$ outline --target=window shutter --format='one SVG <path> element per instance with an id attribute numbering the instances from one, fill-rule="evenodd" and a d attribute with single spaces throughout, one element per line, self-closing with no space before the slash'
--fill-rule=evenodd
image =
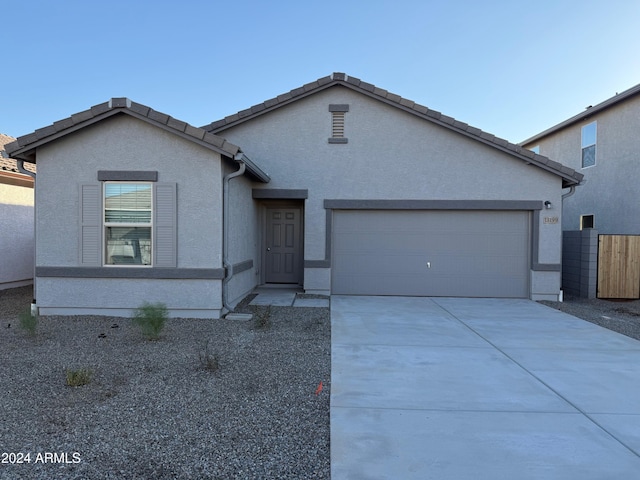
<path id="1" fill-rule="evenodd" d="M 80 189 L 80 265 L 93 266 L 98 266 L 102 265 L 101 233 L 102 195 L 102 189 L 101 184 L 81 184 Z"/>
<path id="2" fill-rule="evenodd" d="M 175 183 L 156 183 L 154 186 L 154 246 L 153 250 L 154 260 L 153 264 L 157 267 L 177 267 L 177 197 L 176 193 L 177 187 Z"/>

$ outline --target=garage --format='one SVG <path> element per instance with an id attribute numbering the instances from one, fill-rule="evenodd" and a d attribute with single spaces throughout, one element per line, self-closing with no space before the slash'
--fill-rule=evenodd
<path id="1" fill-rule="evenodd" d="M 385 295 L 529 298 L 530 243 L 530 212 L 505 210 L 334 210 L 332 222 L 332 294 Z"/>

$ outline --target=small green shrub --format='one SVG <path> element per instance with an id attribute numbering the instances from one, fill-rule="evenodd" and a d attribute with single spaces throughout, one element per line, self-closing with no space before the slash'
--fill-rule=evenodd
<path id="1" fill-rule="evenodd" d="M 75 370 L 67 369 L 66 372 L 66 382 L 67 386 L 76 387 L 88 384 L 91 382 L 92 373 L 91 369 L 83 368 Z"/>
<path id="2" fill-rule="evenodd" d="M 209 341 L 207 341 L 203 351 L 199 351 L 199 359 L 201 364 L 205 369 L 210 371 L 215 372 L 219 370 L 219 356 L 217 353 L 211 354 L 209 350 Z"/>
<path id="3" fill-rule="evenodd" d="M 32 315 L 30 308 L 19 314 L 19 325 L 23 330 L 27 332 L 29 336 L 35 336 L 38 322 L 37 316 Z"/>
<path id="4" fill-rule="evenodd" d="M 151 304 L 146 301 L 142 306 L 136 309 L 133 319 L 134 323 L 139 326 L 143 334 L 150 340 L 155 340 L 159 338 L 160 333 L 163 329 L 168 316 L 167 306 L 162 303 Z"/>

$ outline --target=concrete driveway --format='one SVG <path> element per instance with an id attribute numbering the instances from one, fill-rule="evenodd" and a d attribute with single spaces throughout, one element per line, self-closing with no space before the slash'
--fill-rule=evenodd
<path id="1" fill-rule="evenodd" d="M 528 300 L 394 297 L 332 296 L 331 469 L 333 480 L 350 479 L 492 479 L 598 479 L 640 478 L 640 342 Z"/>

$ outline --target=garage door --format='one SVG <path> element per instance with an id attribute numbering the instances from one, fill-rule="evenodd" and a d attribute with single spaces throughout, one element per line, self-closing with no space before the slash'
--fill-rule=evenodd
<path id="1" fill-rule="evenodd" d="M 529 297 L 529 213 L 522 211 L 468 211 L 362 210 L 335 210 L 333 217 L 332 256 L 332 294 L 485 297 Z"/>

